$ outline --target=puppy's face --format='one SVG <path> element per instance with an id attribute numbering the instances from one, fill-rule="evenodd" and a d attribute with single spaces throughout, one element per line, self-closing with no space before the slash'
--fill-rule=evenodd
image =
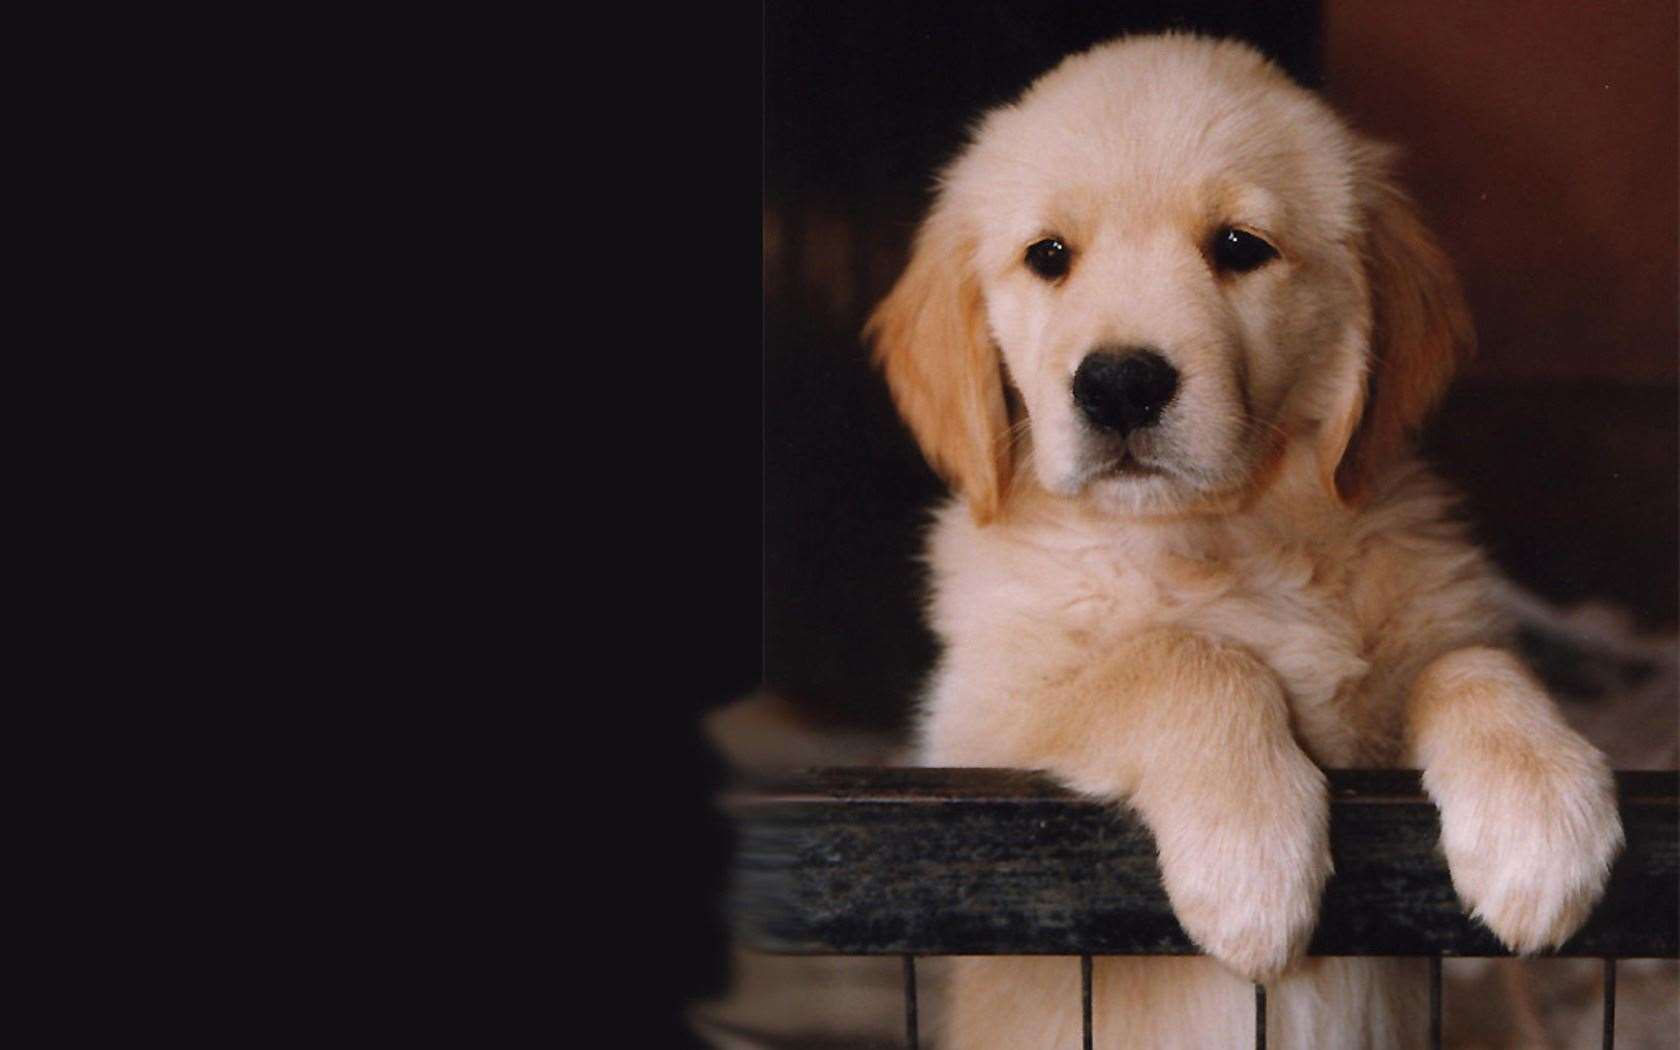
<path id="1" fill-rule="evenodd" d="M 1071 58 L 1011 106 L 991 113 L 946 176 L 909 271 L 873 321 L 879 352 L 902 409 L 929 453 L 968 493 L 982 519 L 990 470 L 994 509 L 1011 470 L 1029 470 L 1047 491 L 1122 513 L 1153 514 L 1222 506 L 1251 489 L 1288 440 L 1314 436 L 1324 444 L 1329 487 L 1367 406 L 1366 372 L 1373 357 L 1373 286 L 1396 275 L 1374 274 L 1372 259 L 1386 253 L 1371 242 L 1384 196 L 1380 152 L 1356 140 L 1326 107 L 1242 45 L 1166 36 L 1122 41 Z M 1432 245 L 1424 244 L 1400 265 L 1409 272 L 1445 268 Z M 1026 419 L 1010 428 L 1000 403 L 1008 385 L 1017 390 Z M 935 349 L 952 338 L 972 345 L 941 357 Z M 954 301 L 942 310 L 929 295 Z"/>
<path id="2" fill-rule="evenodd" d="M 1088 495 L 1104 505 L 1145 513 L 1201 503 L 1244 489 L 1299 421 L 1289 396 L 1308 374 L 1327 369 L 1338 325 L 1360 307 L 1359 288 L 1346 276 L 1358 269 L 1334 224 L 1347 225 L 1348 200 L 1302 191 L 1314 174 L 1300 170 L 1313 153 L 1300 151 L 1289 129 L 1250 111 L 1188 143 L 1158 113 L 1136 109 L 1107 130 L 1126 144 L 1095 157 L 1049 156 L 1032 142 L 1040 117 L 1025 107 L 975 156 L 983 170 L 963 175 L 991 180 L 1002 170 L 1021 173 L 977 215 L 976 263 L 989 331 L 1023 400 L 1031 428 L 1030 467 L 1046 490 L 1065 496 Z M 1104 132 L 1090 128 L 1078 137 L 1100 139 Z"/>

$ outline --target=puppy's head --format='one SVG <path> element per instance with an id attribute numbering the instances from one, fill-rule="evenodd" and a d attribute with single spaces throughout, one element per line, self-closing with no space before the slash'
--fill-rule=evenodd
<path id="1" fill-rule="evenodd" d="M 1180 36 L 1125 38 L 1073 57 L 980 123 L 971 143 L 946 171 L 902 277 L 866 329 L 899 407 L 931 462 L 962 491 L 981 522 L 998 514 L 1014 474 L 1029 470 L 1043 489 L 1120 513 L 1158 515 L 1229 507 L 1261 484 L 1289 441 L 1314 441 L 1325 490 L 1343 502 L 1356 500 L 1400 453 L 1473 341 L 1467 313 L 1449 263 L 1388 177 L 1389 153 L 1356 137 L 1326 106 L 1242 44 Z M 1025 418 L 1011 427 L 1012 402 Z"/>

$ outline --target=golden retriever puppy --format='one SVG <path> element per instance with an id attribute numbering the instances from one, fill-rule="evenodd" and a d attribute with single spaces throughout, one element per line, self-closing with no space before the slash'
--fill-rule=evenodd
<path id="1" fill-rule="evenodd" d="M 1449 515 L 1454 497 L 1410 452 L 1410 438 L 1474 340 L 1451 266 L 1390 176 L 1390 150 L 1356 136 L 1327 106 L 1242 43 L 1169 35 L 1120 39 L 1072 57 L 985 119 L 945 173 L 906 270 L 867 328 L 897 405 L 926 454 L 958 491 L 930 535 L 931 621 L 944 647 L 920 715 L 919 758 L 925 765 L 1022 767 L 1047 771 L 1076 790 L 1130 805 L 1154 832 L 1166 890 L 1183 927 L 1210 958 L 1096 960 L 1096 1034 L 1102 1047 L 1245 1047 L 1253 1036 L 1253 981 L 1270 982 L 1270 1034 L 1290 1047 L 1405 1046 L 1425 1037 L 1423 961 L 1301 958 L 1329 871 L 1325 766 L 1418 766 L 1442 816 L 1444 852 L 1462 903 L 1512 949 L 1528 953 L 1564 941 L 1588 917 L 1623 839 L 1605 760 L 1566 725 L 1539 683 L 1509 652 L 1488 563 Z M 1078 960 L 997 958 L 956 961 L 946 1045 L 962 1048 L 1078 1046 Z"/>

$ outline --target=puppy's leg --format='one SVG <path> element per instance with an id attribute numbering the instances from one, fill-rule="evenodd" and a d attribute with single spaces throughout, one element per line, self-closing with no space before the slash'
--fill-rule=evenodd
<path id="1" fill-rule="evenodd" d="M 1057 681 L 1042 682 L 1027 700 L 1032 709 L 1023 757 L 1084 793 L 1129 800 L 1155 835 L 1166 889 L 1180 922 L 1196 944 L 1246 978 L 1263 981 L 1279 973 L 1301 952 L 1315 924 L 1320 893 L 1331 868 L 1327 837 L 1327 780 L 1292 738 L 1286 700 L 1277 677 L 1253 656 L 1234 647 L 1183 631 L 1162 629 L 1135 636 L 1097 662 Z"/>
<path id="2" fill-rule="evenodd" d="M 1422 767 L 1424 787 L 1441 811 L 1443 847 L 1456 891 L 1464 904 L 1510 948 L 1523 954 L 1562 943 L 1581 926 L 1601 895 L 1611 863 L 1623 842 L 1612 777 L 1602 755 L 1568 727 L 1541 686 L 1512 655 L 1494 648 L 1476 647 L 1456 650 L 1429 663 L 1412 688 L 1406 728 L 1413 761 Z"/>

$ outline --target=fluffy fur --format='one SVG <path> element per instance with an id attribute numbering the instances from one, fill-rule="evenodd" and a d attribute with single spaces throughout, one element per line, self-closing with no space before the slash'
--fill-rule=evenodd
<path id="1" fill-rule="evenodd" d="M 1069 58 L 1012 104 L 989 113 L 944 176 L 905 273 L 868 329 L 896 402 L 928 457 L 958 491 L 931 533 L 931 618 L 944 650 L 921 712 L 920 758 L 926 765 L 1035 767 L 1086 793 L 1131 805 L 1156 835 L 1165 885 L 1184 928 L 1211 958 L 1097 960 L 1097 1034 L 1103 1047 L 1244 1046 L 1253 1026 L 1251 980 L 1271 982 L 1272 1036 L 1291 1046 L 1408 1046 L 1424 1038 L 1420 962 L 1301 958 L 1330 868 L 1324 766 L 1418 766 L 1443 818 L 1443 847 L 1462 902 L 1504 942 L 1522 953 L 1561 943 L 1586 919 L 1623 839 L 1604 758 L 1567 728 L 1543 690 L 1509 653 L 1491 568 L 1451 517 L 1452 495 L 1410 453 L 1410 438 L 1472 346 L 1472 328 L 1451 266 L 1390 176 L 1390 150 L 1358 137 L 1326 106 L 1242 44 L 1173 35 L 1122 39 Z M 956 1047 L 1078 1046 L 1078 960 L 998 958 L 957 961 L 947 1035 Z M 1156 425 L 1116 442 L 1083 422 L 1069 393 L 1074 368 L 1093 348 L 1153 346 L 1181 373 L 1179 389 Z M 1209 260 L 1209 238 L 1228 226 L 1262 235 L 1280 256 L 1250 273 L 1223 272 Z M 1072 253 L 1067 277 L 1048 282 L 1023 263 L 1028 245 L 1053 235 Z"/>

